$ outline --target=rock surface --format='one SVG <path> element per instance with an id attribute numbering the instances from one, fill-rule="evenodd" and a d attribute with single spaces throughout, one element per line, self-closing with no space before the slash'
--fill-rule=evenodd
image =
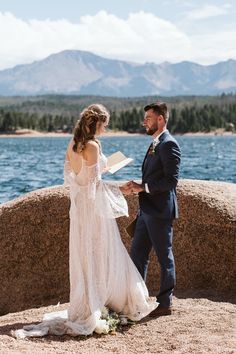
<path id="1" fill-rule="evenodd" d="M 30 338 L 27 340 L 17 340 L 11 336 L 11 331 L 42 320 L 44 314 L 48 312 L 61 310 L 67 308 L 69 304 L 64 304 L 57 307 L 53 306 L 27 310 L 22 312 L 11 313 L 1 317 L 0 332 L 0 354 L 18 354 L 22 353 L 33 354 L 62 354 L 66 353 L 75 354 L 109 354 L 113 353 L 122 354 L 171 354 L 235 354 L 236 342 L 235 332 L 236 312 L 236 305 L 233 304 L 231 298 L 216 297 L 208 293 L 199 298 L 199 293 L 195 291 L 191 292 L 178 294 L 174 298 L 174 310 L 172 316 L 166 316 L 155 319 L 147 317 L 131 327 L 125 326 L 114 335 L 99 335 L 95 334 L 86 337 L 82 336 L 73 338 L 68 336 L 54 336 L 50 335 L 43 338 Z"/>
<path id="2" fill-rule="evenodd" d="M 0 206 L 0 247 L 1 251 L 0 266 L 0 281 L 1 285 L 0 300 L 0 315 L 4 314 L 47 305 L 67 302 L 69 297 L 68 250 L 69 222 L 69 191 L 62 186 L 58 186 L 35 191 Z M 180 211 L 180 218 L 174 223 L 174 249 L 177 273 L 177 290 L 195 289 L 212 290 L 219 293 L 233 292 L 233 286 L 236 275 L 235 245 L 236 241 L 236 185 L 222 182 L 214 182 L 191 180 L 181 180 L 178 187 L 178 196 Z M 127 248 L 129 249 L 131 241 L 125 230 L 128 223 L 133 219 L 138 205 L 136 196 L 127 197 L 130 213 L 129 219 L 124 217 L 118 220 L 122 238 Z M 152 252 L 147 284 L 151 292 L 157 291 L 159 283 L 159 270 L 157 264 L 156 257 Z"/>

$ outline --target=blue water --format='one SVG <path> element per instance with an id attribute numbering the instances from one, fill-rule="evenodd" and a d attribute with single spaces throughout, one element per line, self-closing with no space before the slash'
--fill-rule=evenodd
<path id="1" fill-rule="evenodd" d="M 17 138 L 0 138 L 0 203 L 8 201 L 28 192 L 39 188 L 61 184 L 63 183 L 63 163 L 65 151 L 70 138 L 61 137 L 49 138 L 32 138 L 21 137 Z M 185 136 L 176 136 L 182 151 L 182 157 L 180 178 L 184 178 L 225 181 L 236 183 L 236 137 L 210 136 L 195 137 Z M 137 179 L 141 178 L 141 164 L 150 141 L 150 137 L 146 136 L 133 136 L 129 137 L 105 137 L 101 138 L 104 154 L 108 155 L 120 149 L 127 156 L 134 158 L 134 163 L 124 168 L 113 175 L 108 174 L 105 179 L 122 180 Z"/>

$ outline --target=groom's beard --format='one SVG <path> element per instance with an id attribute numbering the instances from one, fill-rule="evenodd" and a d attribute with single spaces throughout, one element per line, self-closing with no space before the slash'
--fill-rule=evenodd
<path id="1" fill-rule="evenodd" d="M 146 129 L 147 136 L 148 135 L 152 135 L 156 133 L 158 129 L 158 124 L 157 123 L 153 124 L 151 127 L 147 128 L 149 127 L 145 127 Z"/>

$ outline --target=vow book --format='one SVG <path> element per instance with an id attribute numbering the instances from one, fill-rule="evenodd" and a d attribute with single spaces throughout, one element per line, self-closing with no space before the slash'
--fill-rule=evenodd
<path id="1" fill-rule="evenodd" d="M 108 155 L 107 161 L 108 171 L 112 174 L 113 174 L 119 170 L 133 161 L 133 159 L 132 158 L 128 158 L 121 152 L 119 151 L 115 153 L 109 156 Z"/>

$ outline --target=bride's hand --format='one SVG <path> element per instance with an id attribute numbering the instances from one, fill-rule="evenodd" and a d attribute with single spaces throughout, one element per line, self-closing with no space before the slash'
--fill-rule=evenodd
<path id="1" fill-rule="evenodd" d="M 130 195 L 132 191 L 131 189 L 131 185 L 130 182 L 128 182 L 126 183 L 121 186 L 119 186 L 119 187 L 121 191 L 124 195 Z"/>
<path id="2" fill-rule="evenodd" d="M 105 167 L 102 171 L 102 174 L 107 173 L 109 171 L 109 167 Z"/>

